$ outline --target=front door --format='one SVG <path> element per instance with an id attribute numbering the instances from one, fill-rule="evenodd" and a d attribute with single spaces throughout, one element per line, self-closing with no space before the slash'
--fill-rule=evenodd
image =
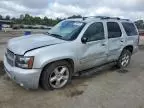
<path id="1" fill-rule="evenodd" d="M 96 23 L 92 23 L 87 29 L 84 34 L 82 38 L 85 37 L 87 38 L 87 42 L 84 44 L 82 44 L 81 51 L 80 60 L 80 64 L 81 70 L 82 70 L 94 67 L 95 66 L 97 66 L 104 63 L 105 61 L 106 63 L 107 53 L 106 55 L 107 49 L 107 43 L 105 38 L 104 27 L 102 22 L 94 22 Z"/>

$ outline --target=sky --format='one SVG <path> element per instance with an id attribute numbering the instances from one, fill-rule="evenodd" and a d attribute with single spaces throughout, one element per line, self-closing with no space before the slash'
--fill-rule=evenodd
<path id="1" fill-rule="evenodd" d="M 140 19 L 144 19 L 144 0 L 0 0 L 0 14 L 4 16 L 9 15 L 13 17 L 17 17 L 21 15 L 19 14 L 26 14 L 26 13 L 30 14 L 34 16 L 38 16 L 42 17 L 46 16 L 50 18 L 55 18 L 59 17 L 60 18 L 64 18 L 75 14 L 76 15 L 81 14 L 79 15 L 86 16 L 115 16 L 123 18 L 128 18 L 134 20 Z"/>

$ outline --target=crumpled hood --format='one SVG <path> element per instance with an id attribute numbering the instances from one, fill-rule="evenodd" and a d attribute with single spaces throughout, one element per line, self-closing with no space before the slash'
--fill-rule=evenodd
<path id="1" fill-rule="evenodd" d="M 8 44 L 7 48 L 8 46 L 8 49 L 15 53 L 15 54 L 24 55 L 25 52 L 29 50 L 32 50 L 33 49 L 42 47 L 47 46 L 58 44 L 66 42 L 66 41 L 55 38 L 54 37 L 42 34 L 32 34 L 34 35 L 23 36 L 15 38 L 9 40 Z"/>

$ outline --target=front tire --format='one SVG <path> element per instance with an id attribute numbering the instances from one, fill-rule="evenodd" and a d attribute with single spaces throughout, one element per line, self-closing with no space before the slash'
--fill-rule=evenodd
<path id="1" fill-rule="evenodd" d="M 131 54 L 132 55 L 130 51 L 126 49 L 124 49 L 121 54 L 118 60 L 117 64 L 118 68 L 124 68 L 128 66 L 130 62 L 131 58 Z"/>
<path id="2" fill-rule="evenodd" d="M 65 86 L 71 81 L 72 71 L 73 70 L 71 65 L 66 61 L 56 61 L 58 62 L 54 62 L 49 65 L 46 66 L 43 71 L 41 77 L 40 83 L 43 89 L 47 90 L 49 89 L 53 90 L 54 89 L 59 89 Z"/>

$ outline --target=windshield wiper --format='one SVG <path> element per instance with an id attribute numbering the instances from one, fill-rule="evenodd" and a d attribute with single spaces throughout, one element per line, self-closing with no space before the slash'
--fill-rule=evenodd
<path id="1" fill-rule="evenodd" d="M 52 36 L 56 38 L 63 39 L 63 35 L 62 37 L 61 35 L 52 33 L 47 32 L 44 34 L 50 35 L 48 36 Z"/>
<path id="2" fill-rule="evenodd" d="M 51 35 L 55 37 L 61 38 L 64 37 L 58 34 L 50 33 L 49 33 L 49 35 Z"/>
<path id="3" fill-rule="evenodd" d="M 42 33 L 44 34 L 51 35 L 49 34 L 51 33 L 47 32 Z"/>

